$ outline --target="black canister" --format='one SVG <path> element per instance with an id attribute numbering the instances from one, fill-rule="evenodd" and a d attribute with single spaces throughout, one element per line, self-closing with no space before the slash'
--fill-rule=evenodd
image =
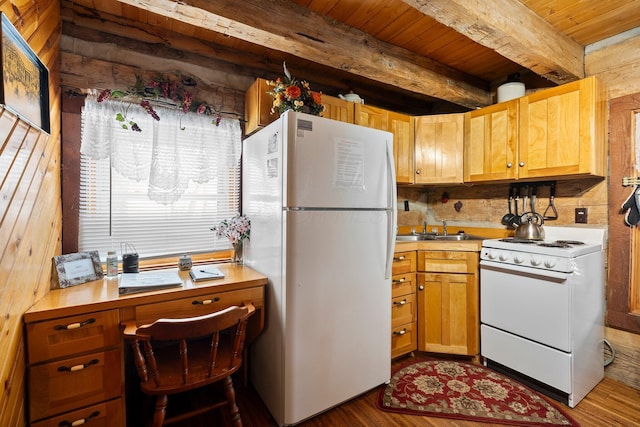
<path id="1" fill-rule="evenodd" d="M 139 273 L 139 257 L 137 253 L 122 254 L 122 269 L 123 273 Z"/>

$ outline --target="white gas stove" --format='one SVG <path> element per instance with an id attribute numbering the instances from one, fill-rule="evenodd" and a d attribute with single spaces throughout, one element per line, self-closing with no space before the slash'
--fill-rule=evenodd
<path id="1" fill-rule="evenodd" d="M 606 236 L 606 229 L 602 228 L 572 227 L 545 227 L 545 240 L 541 241 L 512 238 L 484 240 L 481 255 L 481 260 L 541 269 L 553 271 L 570 272 L 576 267 L 572 259 L 586 254 L 603 250 L 604 241 Z"/>
<path id="2" fill-rule="evenodd" d="M 484 240 L 481 252 L 480 271 L 481 353 L 486 365 L 515 376 L 535 388 L 573 407 L 604 377 L 603 341 L 604 337 L 604 285 L 605 281 L 603 249 L 606 241 L 606 228 L 582 227 L 545 227 L 545 241 L 520 241 L 516 239 L 500 239 Z"/>

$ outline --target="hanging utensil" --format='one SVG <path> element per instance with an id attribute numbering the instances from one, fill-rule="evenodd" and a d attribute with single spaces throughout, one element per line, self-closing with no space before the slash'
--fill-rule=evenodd
<path id="1" fill-rule="evenodd" d="M 521 190 L 520 186 L 515 186 L 514 189 L 515 198 L 514 201 L 515 201 L 514 206 L 514 215 L 511 219 L 508 225 L 515 228 L 516 227 L 520 224 L 520 215 L 518 210 L 519 208 L 519 202 Z"/>
<path id="2" fill-rule="evenodd" d="M 531 196 L 530 200 L 531 212 L 534 213 L 535 213 L 535 208 L 537 196 L 537 185 L 533 185 L 531 189 Z"/>
<path id="3" fill-rule="evenodd" d="M 549 204 L 545 210 L 543 214 L 544 220 L 556 220 L 558 217 L 558 213 L 556 208 L 554 199 L 555 199 L 556 186 L 555 182 L 550 184 L 550 189 Z M 548 214 L 549 210 L 552 210 L 553 215 Z"/>
<path id="4" fill-rule="evenodd" d="M 514 197 L 515 189 L 512 185 L 509 187 L 508 204 L 508 213 L 504 215 L 501 221 L 502 224 L 506 225 L 510 225 L 510 224 L 512 220 L 516 215 L 512 212 L 512 205 Z"/>

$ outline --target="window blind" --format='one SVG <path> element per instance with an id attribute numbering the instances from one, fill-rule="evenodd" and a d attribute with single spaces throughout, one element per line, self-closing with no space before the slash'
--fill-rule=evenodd
<path id="1" fill-rule="evenodd" d="M 237 120 L 222 119 L 219 127 L 211 123 L 211 117 L 203 117 L 192 113 L 184 114 L 168 109 L 156 109 L 161 118 L 160 122 L 154 121 L 136 105 L 127 105 L 127 115 L 134 116 L 142 132 L 123 129 L 115 119 L 115 113 L 122 105 L 99 105 L 87 100 L 82 120 L 82 138 L 80 195 L 79 251 L 98 250 L 102 259 L 106 258 L 107 251 L 114 250 L 121 254 L 121 246 L 126 243 L 134 246 L 141 258 L 203 252 L 230 248 L 227 239 L 217 239 L 210 229 L 224 219 L 231 218 L 239 212 L 240 198 L 240 128 Z"/>

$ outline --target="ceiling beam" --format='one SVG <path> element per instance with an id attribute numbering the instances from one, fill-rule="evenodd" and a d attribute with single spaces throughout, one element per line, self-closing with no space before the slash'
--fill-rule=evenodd
<path id="1" fill-rule="evenodd" d="M 292 55 L 339 70 L 357 75 L 413 92 L 441 99 L 470 108 L 474 108 L 491 104 L 492 100 L 487 83 L 454 69 L 396 46 L 382 42 L 367 34 L 290 2 L 282 0 L 246 0 L 240 3 L 235 0 L 192 0 L 188 3 L 168 0 L 117 0 L 123 3 L 164 16 Z"/>
<path id="2" fill-rule="evenodd" d="M 478 43 L 495 51 L 506 58 L 558 84 L 562 84 L 585 77 L 584 58 L 584 47 L 563 34 L 542 18 L 516 0 L 402 0 L 407 4 Z"/>

